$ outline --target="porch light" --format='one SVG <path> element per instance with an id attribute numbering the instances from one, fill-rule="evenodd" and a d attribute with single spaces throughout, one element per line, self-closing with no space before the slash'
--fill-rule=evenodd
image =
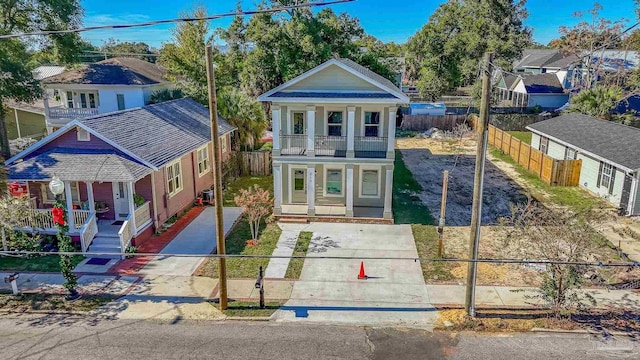
<path id="1" fill-rule="evenodd" d="M 56 196 L 61 195 L 64 191 L 65 187 L 63 181 L 62 181 L 57 177 L 53 177 L 49 184 L 49 188 L 52 193 Z"/>

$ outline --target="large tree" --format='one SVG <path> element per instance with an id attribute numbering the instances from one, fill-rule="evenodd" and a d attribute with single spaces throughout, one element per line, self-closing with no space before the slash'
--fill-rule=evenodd
<path id="1" fill-rule="evenodd" d="M 0 40 L 0 97 L 0 145 L 2 154 L 6 157 L 10 156 L 7 130 L 4 122 L 6 110 L 4 103 L 7 99 L 30 102 L 41 96 L 41 89 L 38 83 L 33 77 L 28 47 L 51 47 L 57 61 L 63 63 L 71 63 L 75 61 L 80 38 L 77 34 L 71 34 L 52 35 L 44 37 L 26 37 Z M 54 30 L 60 30 L 79 27 L 82 10 L 78 0 L 0 0 L 0 34 L 4 35 L 36 31 L 43 29 Z"/>
<path id="2" fill-rule="evenodd" d="M 464 85 L 470 85 L 477 81 L 479 70 L 479 61 L 485 51 L 493 51 L 496 64 L 509 70 L 514 59 L 519 58 L 523 49 L 531 45 L 531 30 L 522 24 L 527 15 L 524 5 L 525 0 L 495 0 L 491 1 L 473 0 L 450 0 L 438 7 L 427 23 L 407 42 L 407 75 L 410 80 L 416 81 L 422 95 L 429 99 L 437 99 L 443 94 Z"/>
<path id="3" fill-rule="evenodd" d="M 110 37 L 102 46 L 100 50 L 105 53 L 107 57 L 113 57 L 125 55 L 126 56 L 132 56 L 153 63 L 156 61 L 156 52 L 149 45 L 144 42 L 120 42 Z"/>
<path id="4" fill-rule="evenodd" d="M 256 144 L 261 138 L 267 127 L 266 116 L 261 104 L 243 92 L 233 87 L 225 87 L 219 91 L 217 102 L 218 113 L 232 125 L 238 128 L 234 135 L 234 148 L 244 147 L 247 149 L 252 150 Z"/>

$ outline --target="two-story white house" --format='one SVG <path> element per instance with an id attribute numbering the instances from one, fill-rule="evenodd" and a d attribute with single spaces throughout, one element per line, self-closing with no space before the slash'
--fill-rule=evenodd
<path id="1" fill-rule="evenodd" d="M 73 120 L 120 110 L 141 107 L 148 104 L 152 93 L 157 90 L 173 88 L 172 83 L 165 79 L 166 69 L 157 64 L 147 62 L 136 58 L 117 57 L 81 66 L 41 80 L 46 94 L 43 100 L 45 121 L 49 134 Z"/>
<path id="2" fill-rule="evenodd" d="M 392 194 L 396 115 L 399 105 L 409 103 L 409 98 L 391 81 L 348 59 L 332 59 L 311 70 L 259 96 L 260 101 L 269 102 L 271 107 L 273 138 L 274 210 L 276 216 L 371 218 L 392 220 Z"/>

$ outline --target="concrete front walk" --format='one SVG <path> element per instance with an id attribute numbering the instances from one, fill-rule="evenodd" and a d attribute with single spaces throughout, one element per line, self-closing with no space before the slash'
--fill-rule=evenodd
<path id="1" fill-rule="evenodd" d="M 285 310 L 279 310 L 273 315 L 276 321 L 301 321 L 361 325 L 383 326 L 387 325 L 417 327 L 430 329 L 437 318 L 437 313 L 431 305 L 419 263 L 412 260 L 366 260 L 365 264 L 368 280 L 357 280 L 361 257 L 385 257 L 414 258 L 418 257 L 410 226 L 324 223 L 312 223 L 304 230 L 314 232 L 300 278 L 294 285 L 290 299 L 285 305 Z M 319 256 L 329 256 L 352 257 L 352 259 L 313 259 Z"/>
<path id="2" fill-rule="evenodd" d="M 308 224 L 295 224 L 279 223 L 278 225 L 282 230 L 280 237 L 272 255 L 275 256 L 292 256 L 299 234 L 309 226 Z M 265 272 L 265 278 L 276 278 L 281 279 L 285 277 L 290 260 L 289 258 L 271 258 Z"/>
<path id="3" fill-rule="evenodd" d="M 478 286 L 476 289 L 476 307 L 533 307 L 540 304 L 540 300 L 527 298 L 536 294 L 536 288 L 495 286 Z M 640 310 L 640 293 L 628 290 L 584 289 L 580 291 L 591 295 L 596 301 L 596 308 L 623 308 L 633 310 Z M 426 285 L 432 303 L 438 306 L 464 306 L 466 289 L 464 285 Z"/>
<path id="4" fill-rule="evenodd" d="M 160 256 L 156 256 L 145 266 L 139 271 L 139 274 L 146 275 L 163 275 L 186 276 L 192 275 L 204 260 L 204 257 L 182 257 L 162 256 L 162 254 L 167 254 L 208 255 L 215 251 L 216 247 L 215 207 L 206 207 L 204 211 L 184 229 L 167 245 L 159 252 Z M 234 207 L 225 207 L 223 212 L 225 236 L 227 235 L 235 221 L 241 216 L 241 209 Z"/>

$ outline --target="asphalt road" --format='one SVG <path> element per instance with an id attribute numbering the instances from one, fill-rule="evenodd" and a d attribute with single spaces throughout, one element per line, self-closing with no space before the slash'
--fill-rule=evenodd
<path id="1" fill-rule="evenodd" d="M 386 329 L 264 322 L 189 322 L 165 323 L 146 321 L 130 321 L 58 315 L 37 316 L 27 315 L 0 315 L 0 359 L 190 359 L 439 359 L 609 359 L 637 358 L 640 347 L 629 339 L 624 337 L 605 340 L 585 335 L 541 335 L 533 334 L 479 335 L 472 333 L 459 334 L 439 332 L 431 333 L 420 330 Z"/>

